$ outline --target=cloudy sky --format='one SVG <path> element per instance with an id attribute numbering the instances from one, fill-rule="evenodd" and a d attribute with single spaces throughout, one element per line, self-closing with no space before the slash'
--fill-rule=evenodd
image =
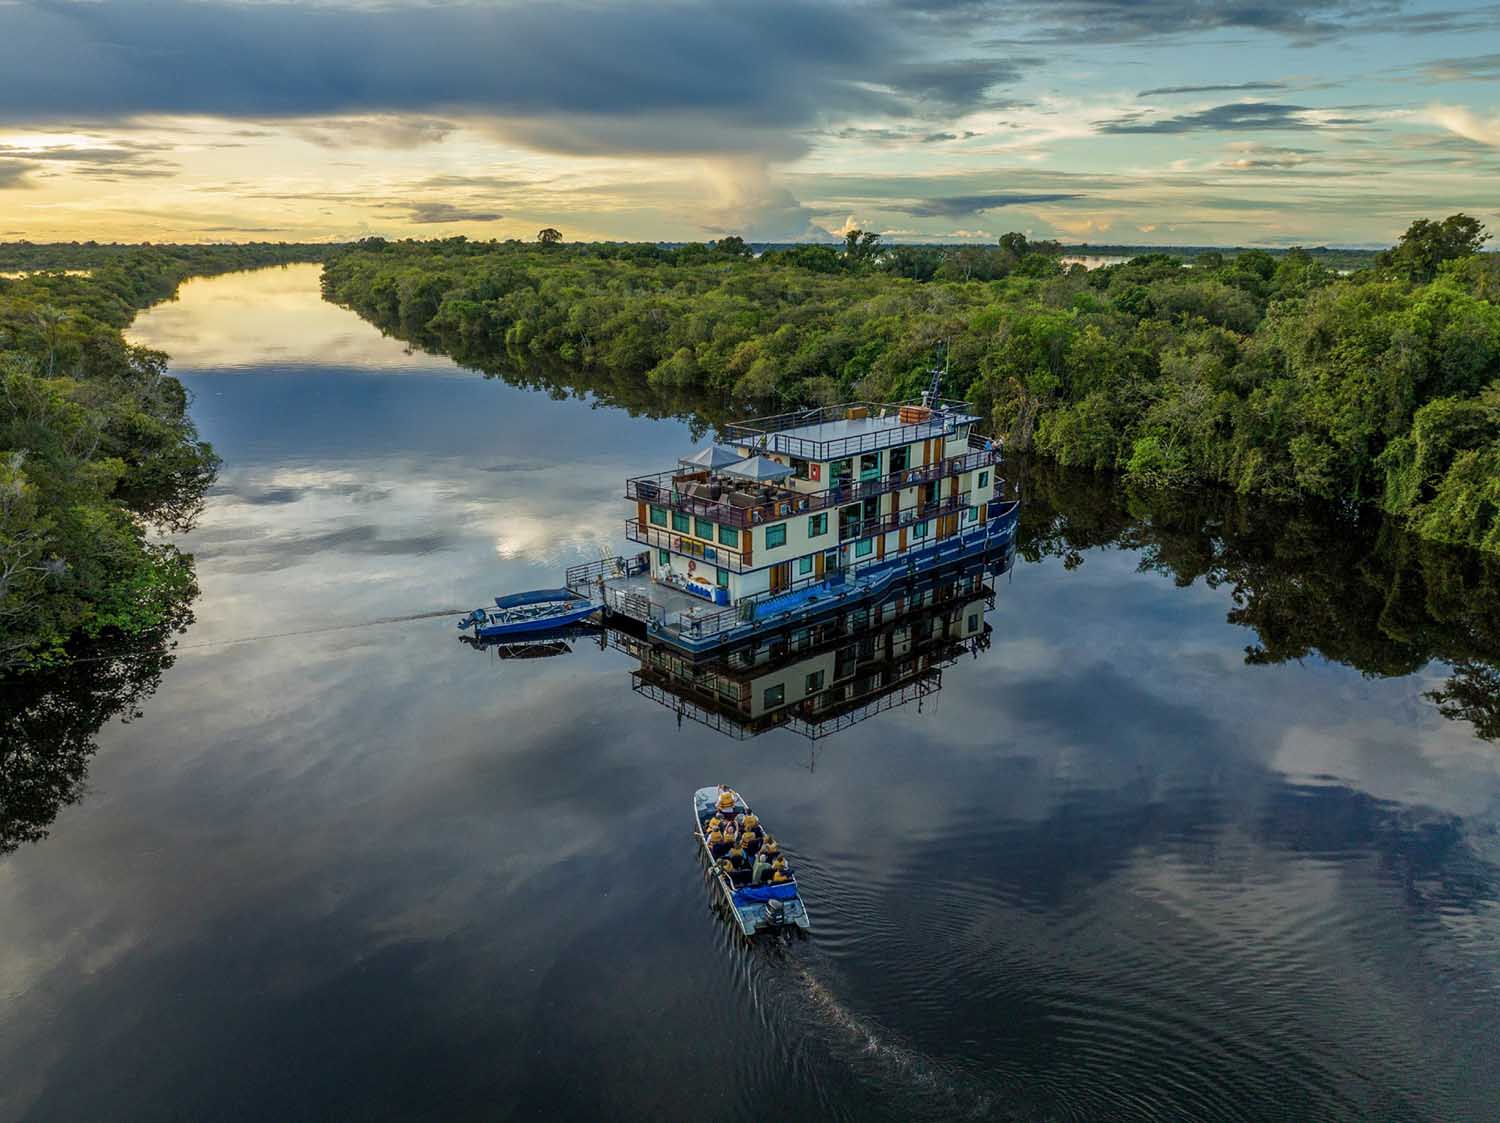
<path id="1" fill-rule="evenodd" d="M 1386 244 L 1413 218 L 1465 210 L 1500 228 L 1500 5 L 1386 0 L 731 0 L 380 2 L 285 3 L 268 0 L 0 0 L 0 238 L 194 241 L 412 236 L 528 237 L 550 224 L 571 238 L 700 239 L 730 232 L 765 240 L 824 239 L 854 225 L 898 240 L 991 240 L 1005 230 L 1093 243 Z"/>

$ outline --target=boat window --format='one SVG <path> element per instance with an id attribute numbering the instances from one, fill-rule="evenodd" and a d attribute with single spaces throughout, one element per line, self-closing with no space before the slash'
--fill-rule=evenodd
<path id="1" fill-rule="evenodd" d="M 914 524 L 912 531 L 913 538 L 920 539 L 926 536 L 928 528 L 928 523 L 924 520 Z"/>
<path id="2" fill-rule="evenodd" d="M 860 480 L 866 480 L 876 478 L 880 473 L 880 452 L 862 454 L 860 458 Z"/>
<path id="3" fill-rule="evenodd" d="M 830 463 L 830 483 L 835 486 L 851 479 L 853 474 L 852 459 L 847 458 Z"/>
<path id="4" fill-rule="evenodd" d="M 989 479 L 989 475 L 988 471 L 983 471 L 979 473 L 977 484 L 978 488 L 982 489 L 988 486 Z"/>
<path id="5" fill-rule="evenodd" d="M 714 539 L 714 526 L 713 521 L 700 517 L 695 520 L 695 533 L 697 537 L 711 541 Z"/>
<path id="6" fill-rule="evenodd" d="M 720 525 L 718 529 L 718 539 L 721 544 L 732 547 L 738 548 L 738 529 L 724 525 Z"/>
<path id="7" fill-rule="evenodd" d="M 763 696 L 764 707 L 768 709 L 782 705 L 785 699 L 785 684 L 778 684 L 773 686 L 765 688 Z"/>
<path id="8" fill-rule="evenodd" d="M 810 554 L 799 559 L 799 575 L 805 575 L 811 573 L 813 569 L 813 558 Z"/>
<path id="9" fill-rule="evenodd" d="M 798 479 L 805 480 L 809 478 L 809 461 L 795 457 L 791 457 L 791 466 L 793 470 L 793 478 Z"/>
<path id="10" fill-rule="evenodd" d="M 686 514 L 674 511 L 672 515 L 672 524 L 673 530 L 679 533 L 690 533 L 691 526 L 691 522 L 689 518 Z"/>
<path id="11" fill-rule="evenodd" d="M 727 569 L 721 568 L 716 568 L 716 582 L 719 587 L 727 587 L 729 582 L 729 574 Z"/>
<path id="12" fill-rule="evenodd" d="M 668 525 L 668 514 L 666 508 L 655 506 L 651 506 L 649 510 L 649 519 L 652 524 L 664 527 Z"/>
<path id="13" fill-rule="evenodd" d="M 809 538 L 821 536 L 827 532 L 827 513 L 822 513 L 808 517 L 808 523 L 807 534 Z"/>
<path id="14" fill-rule="evenodd" d="M 872 553 L 874 548 L 874 537 L 862 539 L 855 544 L 855 557 L 861 557 L 866 556 Z"/>
<path id="15" fill-rule="evenodd" d="M 664 549 L 658 549 L 658 564 L 664 567 L 670 565 L 670 554 L 668 550 Z"/>
<path id="16" fill-rule="evenodd" d="M 839 534 L 841 539 L 855 537 L 859 532 L 862 507 L 859 503 L 843 508 L 840 512 L 840 519 Z"/>
<path id="17" fill-rule="evenodd" d="M 810 695 L 814 694 L 822 690 L 824 685 L 824 670 L 820 670 L 810 673 L 806 677 L 805 690 L 805 694 Z"/>
<path id="18" fill-rule="evenodd" d="M 909 461 L 909 446 L 902 445 L 892 448 L 889 452 L 889 472 L 893 473 L 903 471 L 907 468 Z"/>
<path id="19" fill-rule="evenodd" d="M 765 530 L 765 543 L 767 549 L 786 545 L 786 523 L 780 523 L 767 526 Z"/>
<path id="20" fill-rule="evenodd" d="M 978 630 L 979 620 L 978 614 L 971 614 L 968 617 L 967 630 L 973 632 Z"/>

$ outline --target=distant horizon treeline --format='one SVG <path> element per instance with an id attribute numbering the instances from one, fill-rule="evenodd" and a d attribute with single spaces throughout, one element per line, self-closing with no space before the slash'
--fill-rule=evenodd
<path id="1" fill-rule="evenodd" d="M 127 343 L 121 331 L 141 308 L 172 296 L 185 278 L 308 259 L 304 247 L 235 246 L 231 247 L 139 247 L 51 269 L 88 267 L 90 273 L 41 272 L 0 282 L 0 677 L 67 664 L 79 643 L 134 641 L 159 645 L 188 620 L 196 586 L 191 556 L 148 537 L 151 528 L 179 530 L 192 526 L 219 461 L 190 421 L 186 389 L 167 373 L 167 355 Z M 0 782 L 14 763 L 0 753 Z"/>
<path id="2" fill-rule="evenodd" d="M 1016 450 L 1038 452 L 1062 465 L 1123 472 L 1139 486 L 1172 487 L 1209 483 L 1274 498 L 1380 505 L 1426 537 L 1500 551 L 1500 256 L 1478 253 L 1488 235 L 1472 217 L 1414 222 L 1401 242 L 1345 277 L 1303 252 L 1204 254 L 1191 266 L 1159 252 L 1095 270 L 1061 265 L 1057 246 L 1008 233 L 993 247 L 886 247 L 877 235 L 852 231 L 843 247 L 803 246 L 756 255 L 737 237 L 667 249 L 657 245 L 367 240 L 334 254 L 324 267 L 324 293 L 394 334 L 513 380 L 604 392 L 629 404 L 707 402 L 715 416 L 853 399 L 895 400 L 919 394 L 938 356 L 949 368 L 946 392 L 967 399 Z"/>

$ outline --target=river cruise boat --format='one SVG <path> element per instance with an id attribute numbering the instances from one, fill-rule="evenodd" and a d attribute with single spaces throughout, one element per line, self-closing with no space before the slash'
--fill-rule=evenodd
<path id="1" fill-rule="evenodd" d="M 890 403 L 847 403 L 725 425 L 712 445 L 683 457 L 674 468 L 628 479 L 624 492 L 632 507 L 624 537 L 645 548 L 639 553 L 573 567 L 566 572 L 566 588 L 592 602 L 608 625 L 632 620 L 651 638 L 694 656 L 811 626 L 900 595 L 922 579 L 1008 556 L 1018 517 L 1018 502 L 1001 500 L 1001 443 L 975 432 L 976 418 L 963 402 L 943 400 L 931 392 L 918 401 Z"/>

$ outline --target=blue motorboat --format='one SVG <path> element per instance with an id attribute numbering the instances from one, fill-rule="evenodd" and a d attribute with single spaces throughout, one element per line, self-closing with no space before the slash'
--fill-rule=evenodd
<path id="1" fill-rule="evenodd" d="M 752 884 L 752 870 L 727 871 L 713 856 L 705 830 L 706 826 L 717 813 L 719 796 L 727 790 L 733 797 L 733 805 L 726 815 L 735 819 L 751 814 L 749 806 L 738 794 L 722 786 L 699 788 L 693 795 L 695 833 L 703 856 L 708 864 L 710 874 L 722 895 L 728 914 L 747 938 L 762 932 L 799 929 L 805 932 L 810 929 L 810 920 L 795 878 L 777 883 Z"/>
<path id="2" fill-rule="evenodd" d="M 477 608 L 458 621 L 457 627 L 461 630 L 472 628 L 475 638 L 490 639 L 555 630 L 580 622 L 598 610 L 598 605 L 565 587 L 530 591 L 495 598 L 495 609 Z"/>

